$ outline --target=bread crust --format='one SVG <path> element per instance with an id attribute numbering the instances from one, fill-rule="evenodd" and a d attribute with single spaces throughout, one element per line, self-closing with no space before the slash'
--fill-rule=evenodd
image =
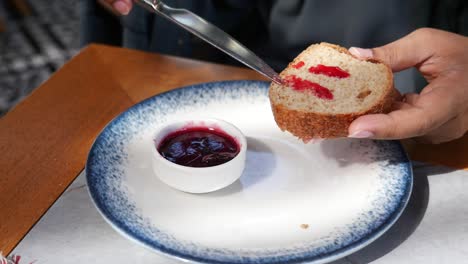
<path id="1" fill-rule="evenodd" d="M 271 100 L 271 87 L 278 84 L 271 84 L 269 93 L 271 106 L 275 121 L 281 130 L 290 132 L 301 139 L 305 142 L 315 138 L 331 138 L 346 137 L 348 134 L 348 129 L 351 123 L 356 119 L 361 116 L 369 114 L 387 113 L 391 111 L 393 103 L 401 98 L 400 93 L 393 87 L 393 75 L 391 69 L 386 65 L 378 60 L 370 59 L 369 62 L 376 63 L 380 63 L 385 65 L 387 70 L 387 81 L 386 92 L 382 96 L 372 107 L 361 112 L 342 114 L 328 114 L 302 111 L 291 109 L 281 104 L 277 104 Z M 326 45 L 348 55 L 352 56 L 347 49 L 333 44 L 325 43 L 321 43 L 318 45 Z M 290 63 L 288 67 L 296 63 L 296 59 Z M 309 47 L 308 49 L 313 48 L 316 44 Z"/>

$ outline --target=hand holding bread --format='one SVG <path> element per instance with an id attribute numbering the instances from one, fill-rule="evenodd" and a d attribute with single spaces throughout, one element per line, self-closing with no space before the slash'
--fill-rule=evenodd
<path id="1" fill-rule="evenodd" d="M 300 54 L 280 75 L 284 81 L 284 85 L 271 84 L 269 94 L 274 116 L 279 127 L 306 141 L 316 138 L 352 137 L 357 138 L 392 139 L 416 138 L 425 142 L 438 143 L 455 139 L 464 135 L 468 128 L 468 38 L 448 32 L 432 29 L 419 29 L 401 39 L 382 47 L 371 49 L 352 48 L 348 50 L 337 46 L 325 43 L 313 45 Z M 393 87 L 392 71 L 397 72 L 415 66 L 429 83 L 420 94 L 406 94 L 401 102 L 399 95 Z"/>
<path id="2" fill-rule="evenodd" d="M 430 28 L 423 28 L 415 31 L 403 38 L 385 46 L 368 50 L 356 49 L 349 49 L 352 54 L 362 59 L 377 59 L 389 65 L 394 72 L 414 67 L 420 72 L 429 83 L 420 94 L 406 94 L 401 102 L 394 105 L 393 111 L 388 114 L 379 114 L 363 116 L 354 121 L 349 128 L 349 135 L 356 137 L 364 137 L 380 139 L 394 139 L 413 138 L 421 142 L 434 143 L 442 143 L 462 137 L 468 129 L 468 37 Z"/>

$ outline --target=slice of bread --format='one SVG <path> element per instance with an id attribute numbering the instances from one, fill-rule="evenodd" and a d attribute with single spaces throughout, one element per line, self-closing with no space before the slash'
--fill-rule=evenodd
<path id="1" fill-rule="evenodd" d="M 363 115 L 377 113 L 386 113 L 390 111 L 393 102 L 400 96 L 393 86 L 393 77 L 391 69 L 387 65 L 375 60 L 359 60 L 352 56 L 347 49 L 329 43 L 313 44 L 296 57 L 280 75 L 284 85 L 272 83 L 269 92 L 269 96 L 275 120 L 280 128 L 287 131 L 300 138 L 305 142 L 317 138 L 329 138 L 344 137 L 348 135 L 348 128 L 352 121 Z"/>

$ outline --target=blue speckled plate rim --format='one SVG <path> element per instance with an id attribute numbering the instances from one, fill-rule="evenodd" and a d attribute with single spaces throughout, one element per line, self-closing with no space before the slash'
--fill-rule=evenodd
<path id="1" fill-rule="evenodd" d="M 412 192 L 413 184 L 413 173 L 410 161 L 407 154 L 399 141 L 390 141 L 395 144 L 402 155 L 408 176 L 405 186 L 405 192 L 401 199 L 400 204 L 386 220 L 371 233 L 352 243 L 339 249 L 310 257 L 305 257 L 299 260 L 295 258 L 289 261 L 281 262 L 287 264 L 306 263 L 327 263 L 339 259 L 357 251 L 372 243 L 390 228 L 400 217 L 409 201 Z M 88 185 L 88 192 L 92 200 L 98 211 L 102 216 L 117 232 L 131 240 L 142 245 L 148 249 L 155 250 L 163 255 L 186 262 L 212 264 L 227 264 L 227 262 L 214 260 L 207 258 L 196 257 L 186 253 L 167 248 L 162 246 L 154 245 L 147 241 L 137 238 L 131 230 L 119 224 L 117 220 L 105 213 L 106 210 L 99 198 L 95 196 Z M 247 83 L 264 85 L 267 90 L 269 83 L 262 81 L 240 80 L 224 81 L 203 83 L 195 84 L 178 88 L 152 96 L 128 108 L 110 121 L 100 132 L 94 141 L 92 146 L 88 154 L 85 170 L 88 183 L 89 181 L 88 163 L 100 137 L 103 132 L 128 114 L 130 109 L 140 107 L 157 98 L 157 97 L 173 93 L 178 93 L 182 89 L 187 90 L 196 89 L 201 86 L 215 87 L 218 85 L 232 85 L 236 83 Z"/>

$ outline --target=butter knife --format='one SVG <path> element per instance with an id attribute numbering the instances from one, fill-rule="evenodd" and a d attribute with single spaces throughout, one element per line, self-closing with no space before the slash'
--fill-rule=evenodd
<path id="1" fill-rule="evenodd" d="M 136 0 L 135 2 L 151 12 L 155 13 L 169 20 L 188 31 L 205 41 L 229 55 L 235 59 L 256 71 L 265 76 L 274 82 L 281 84 L 281 79 L 277 73 L 266 63 L 251 51 L 244 46 L 225 32 L 198 16 L 188 10 L 172 8 L 168 6 L 159 0 Z"/>

